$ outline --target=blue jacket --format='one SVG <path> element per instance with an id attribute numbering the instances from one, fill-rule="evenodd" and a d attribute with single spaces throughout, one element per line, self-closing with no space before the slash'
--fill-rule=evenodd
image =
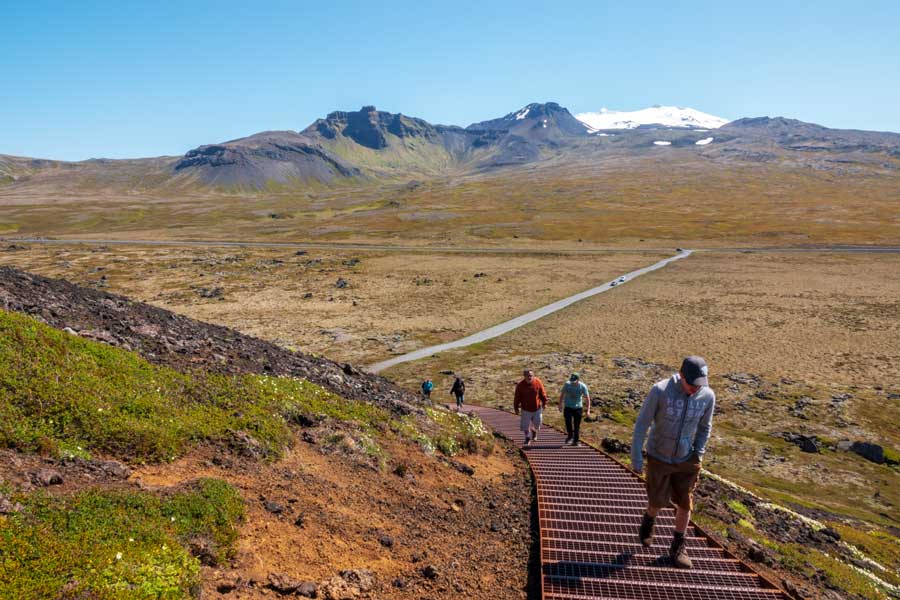
<path id="1" fill-rule="evenodd" d="M 687 396 L 681 388 L 679 373 L 657 383 L 651 389 L 644 401 L 635 425 L 632 441 L 632 467 L 639 472 L 643 469 L 642 449 L 649 427 L 649 439 L 647 443 L 647 453 L 655 459 L 672 464 L 686 461 L 694 454 L 703 457 L 710 435 L 715 404 L 715 394 L 709 386 L 701 387 L 693 396 Z"/>

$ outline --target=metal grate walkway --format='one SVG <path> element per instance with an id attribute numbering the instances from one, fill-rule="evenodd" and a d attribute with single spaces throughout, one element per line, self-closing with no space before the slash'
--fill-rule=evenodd
<path id="1" fill-rule="evenodd" d="M 564 447 L 565 434 L 544 425 L 536 443 L 524 450 L 536 480 L 539 517 L 541 564 L 541 596 L 546 600 L 620 599 L 639 600 L 787 600 L 788 596 L 722 548 L 691 524 L 686 534 L 689 553 L 695 566 L 692 570 L 673 569 L 668 556 L 668 546 L 673 531 L 674 511 L 666 508 L 658 518 L 654 545 L 647 549 L 639 543 L 637 531 L 646 503 L 645 485 L 638 476 L 602 452 L 588 446 Z M 465 411 L 476 415 L 497 432 L 521 445 L 524 440 L 517 415 L 480 406 L 466 406 Z"/>

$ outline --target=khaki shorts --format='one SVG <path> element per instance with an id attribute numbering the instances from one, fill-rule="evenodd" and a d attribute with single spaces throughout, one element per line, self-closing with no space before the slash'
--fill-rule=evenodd
<path id="1" fill-rule="evenodd" d="M 672 502 L 684 510 L 692 510 L 692 493 L 697 484 L 701 465 L 699 460 L 695 455 L 683 463 L 670 464 L 647 456 L 647 491 L 649 504 L 656 508 L 665 508 Z"/>
<path id="2" fill-rule="evenodd" d="M 542 409 L 538 409 L 537 411 L 528 411 L 522 410 L 520 418 L 520 429 L 527 434 L 532 430 L 536 433 L 540 431 L 542 422 Z"/>

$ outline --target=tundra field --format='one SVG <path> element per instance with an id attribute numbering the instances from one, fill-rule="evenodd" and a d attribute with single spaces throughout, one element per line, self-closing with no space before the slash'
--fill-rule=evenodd
<path id="1" fill-rule="evenodd" d="M 719 401 L 706 469 L 745 489 L 714 490 L 700 500 L 697 519 L 737 552 L 749 557 L 757 546 L 766 550 L 765 564 L 796 577 L 877 599 L 885 596 L 864 576 L 832 557 L 833 550 L 804 547 L 781 520 L 760 512 L 769 500 L 816 520 L 885 568 L 873 567 L 887 583 L 899 584 L 900 428 L 900 256 L 896 253 L 705 250 L 496 339 L 393 368 L 383 374 L 414 392 L 426 376 L 436 381 L 435 401 L 448 401 L 452 372 L 466 377 L 469 402 L 510 408 L 513 387 L 522 368 L 530 365 L 545 382 L 552 400 L 547 422 L 562 426 L 554 398 L 570 371 L 579 371 L 592 390 L 596 420 L 583 425 L 583 438 L 590 443 L 629 442 L 631 425 L 648 386 L 675 370 L 683 354 L 699 353 L 708 359 Z M 110 291 L 295 348 L 362 366 L 424 346 L 461 337 L 659 260 L 673 251 L 498 253 L 269 248 L 78 244 L 34 244 L 9 242 L 0 255 L 4 264 Z M 882 463 L 872 462 L 848 448 L 855 442 L 870 442 L 884 447 Z M 143 476 L 149 481 L 169 477 L 164 469 L 148 469 Z"/>

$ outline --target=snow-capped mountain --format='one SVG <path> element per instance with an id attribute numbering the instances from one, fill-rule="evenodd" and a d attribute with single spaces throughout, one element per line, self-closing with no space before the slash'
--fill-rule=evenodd
<path id="1" fill-rule="evenodd" d="M 716 129 L 726 124 L 729 120 L 689 108 L 656 105 L 649 108 L 633 111 L 615 111 L 603 108 L 598 112 L 591 112 L 576 114 L 576 118 L 595 131 L 611 129 L 632 129 L 644 126 L 659 126 L 675 128 L 698 129 Z"/>

